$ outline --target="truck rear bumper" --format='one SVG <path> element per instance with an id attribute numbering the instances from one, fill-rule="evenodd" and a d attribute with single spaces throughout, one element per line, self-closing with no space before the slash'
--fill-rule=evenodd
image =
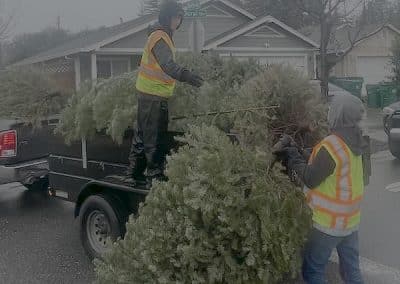
<path id="1" fill-rule="evenodd" d="M 397 157 L 400 157 L 400 128 L 394 128 L 390 130 L 389 137 L 389 147 L 392 154 Z"/>
<path id="2" fill-rule="evenodd" d="M 49 170 L 48 161 L 46 157 L 45 159 L 41 159 L 24 163 L 17 164 L 11 165 L 0 165 L 0 184 L 6 184 L 16 182 L 23 184 L 31 184 L 37 180 L 47 175 Z"/>

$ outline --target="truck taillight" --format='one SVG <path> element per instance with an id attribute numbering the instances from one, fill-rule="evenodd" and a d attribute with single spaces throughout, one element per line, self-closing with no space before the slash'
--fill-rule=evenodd
<path id="1" fill-rule="evenodd" d="M 15 157 L 17 152 L 17 134 L 15 130 L 12 130 L 8 131 L 0 132 L 0 158 L 2 158 Z"/>

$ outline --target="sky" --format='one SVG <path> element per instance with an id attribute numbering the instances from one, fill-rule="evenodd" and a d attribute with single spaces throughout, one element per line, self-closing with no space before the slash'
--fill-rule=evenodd
<path id="1" fill-rule="evenodd" d="M 73 32 L 88 28 L 94 28 L 99 26 L 119 24 L 121 16 L 125 21 L 136 17 L 139 9 L 140 0 L 0 0 L 2 2 L 1 9 L 1 14 L 11 14 L 14 18 L 10 33 L 12 35 L 28 32 L 32 32 L 39 31 L 49 26 L 57 26 L 57 17 L 60 16 L 62 27 Z"/>

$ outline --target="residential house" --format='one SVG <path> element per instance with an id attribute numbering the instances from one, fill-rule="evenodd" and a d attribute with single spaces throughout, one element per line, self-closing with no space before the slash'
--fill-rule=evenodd
<path id="1" fill-rule="evenodd" d="M 275 63 L 291 65 L 312 79 L 316 77 L 316 57 L 318 50 L 317 44 L 294 29 L 270 16 L 256 17 L 238 6 L 226 0 L 201 0 L 201 9 L 206 12 L 203 18 L 185 18 L 184 23 L 174 37 L 177 50 L 182 52 L 196 50 L 203 52 L 214 52 L 223 57 L 235 57 L 241 60 L 249 58 L 257 58 L 261 64 L 271 64 Z M 55 48 L 18 62 L 14 66 L 35 65 L 40 66 L 51 73 L 56 74 L 58 79 L 62 79 L 63 83 L 78 88 L 82 82 L 89 79 L 106 78 L 126 72 L 137 68 L 147 37 L 148 27 L 157 22 L 157 15 L 147 15 L 116 26 L 100 29 L 74 39 Z"/>

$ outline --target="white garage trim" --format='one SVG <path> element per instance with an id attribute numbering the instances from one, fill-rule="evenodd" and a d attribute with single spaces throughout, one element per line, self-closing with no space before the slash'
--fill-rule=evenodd
<path id="1" fill-rule="evenodd" d="M 233 53 L 221 53 L 220 56 L 225 57 L 229 56 L 233 56 L 254 57 L 271 57 L 275 56 L 280 57 L 303 57 L 307 58 L 307 54 L 301 53 L 276 53 L 260 52 L 256 53 L 244 52 L 237 52 Z"/>
<path id="2" fill-rule="evenodd" d="M 238 53 L 221 53 L 220 56 L 223 57 L 239 57 L 260 58 L 260 59 L 264 57 L 265 58 L 272 57 L 270 58 L 277 57 L 281 57 L 286 58 L 284 57 L 291 58 L 303 58 L 303 64 L 304 62 L 303 70 L 305 75 L 310 76 L 308 60 L 308 54 L 300 53 L 267 53 L 263 52 L 259 53 L 255 53 L 245 52 L 246 53 L 240 52 L 236 52 Z M 289 61 L 286 63 L 290 63 Z"/>
<path id="3" fill-rule="evenodd" d="M 213 51 L 234 52 L 262 52 L 266 53 L 275 52 L 281 53 L 284 52 L 288 52 L 287 54 L 295 53 L 298 54 L 302 54 L 305 52 L 309 52 L 316 51 L 316 49 L 295 48 L 282 48 L 278 47 L 278 48 L 257 47 L 256 47 L 219 47 L 215 49 L 213 49 Z"/>

